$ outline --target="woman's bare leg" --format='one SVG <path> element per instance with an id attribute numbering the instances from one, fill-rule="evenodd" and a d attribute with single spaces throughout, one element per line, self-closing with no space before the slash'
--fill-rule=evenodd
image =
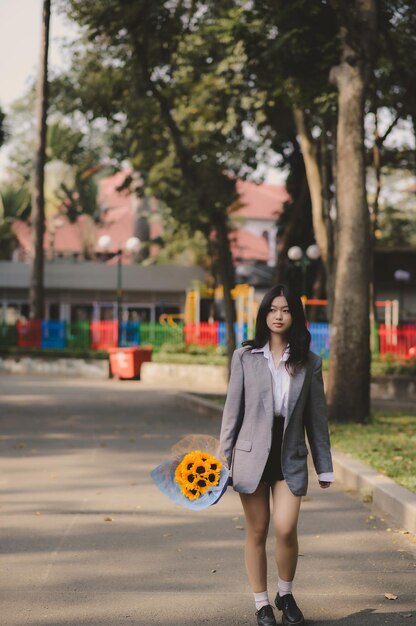
<path id="1" fill-rule="evenodd" d="M 276 481 L 272 487 L 273 503 L 273 525 L 276 537 L 276 543 L 275 554 L 279 577 L 285 581 L 292 581 L 295 575 L 298 556 L 298 550 L 297 527 L 301 501 L 301 497 L 293 495 L 285 481 Z"/>
<path id="2" fill-rule="evenodd" d="M 267 575 L 266 542 L 270 518 L 270 487 L 264 483 L 260 483 L 254 494 L 240 494 L 245 515 L 246 527 L 245 560 L 249 583 L 254 593 L 258 593 L 267 590 Z"/>

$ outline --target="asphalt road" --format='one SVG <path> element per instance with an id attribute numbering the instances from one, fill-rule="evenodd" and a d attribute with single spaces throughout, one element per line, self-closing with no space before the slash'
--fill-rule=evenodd
<path id="1" fill-rule="evenodd" d="M 198 513 L 179 508 L 154 488 L 149 471 L 166 457 L 171 446 L 186 433 L 218 434 L 219 421 L 197 416 L 176 406 L 173 392 L 145 388 L 138 382 L 45 379 L 3 375 L 0 379 L 0 470 L 1 626 L 119 626 L 124 625 L 153 626 L 234 626 L 256 624 L 251 593 L 246 580 L 243 558 L 244 522 L 237 494 L 230 490 L 216 506 Z M 410 626 L 416 624 L 416 574 L 415 543 L 337 485 L 325 491 L 319 489 L 313 472 L 310 478 L 310 490 L 303 503 L 300 524 L 300 557 L 294 593 L 311 626 Z M 270 536 L 269 590 L 274 597 L 276 573 L 272 559 L 273 541 Z M 385 592 L 398 596 L 396 600 L 385 599 Z"/>

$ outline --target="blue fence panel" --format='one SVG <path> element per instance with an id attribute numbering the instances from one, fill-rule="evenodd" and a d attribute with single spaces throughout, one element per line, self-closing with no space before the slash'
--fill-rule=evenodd
<path id="1" fill-rule="evenodd" d="M 329 323 L 324 323 L 312 322 L 308 324 L 308 328 L 312 338 L 311 343 L 311 351 L 319 355 L 323 358 L 329 358 L 330 340 Z"/>
<path id="2" fill-rule="evenodd" d="M 41 348 L 66 348 L 66 330 L 64 321 L 42 321 L 41 330 Z"/>
<path id="3" fill-rule="evenodd" d="M 226 344 L 226 327 L 225 322 L 221 321 L 218 324 L 218 345 L 221 346 L 225 346 Z"/>
<path id="4" fill-rule="evenodd" d="M 122 347 L 139 346 L 139 322 L 121 322 L 119 329 L 119 346 Z"/>
<path id="5" fill-rule="evenodd" d="M 234 330 L 236 335 L 236 342 L 237 346 L 240 346 L 242 342 L 246 340 L 247 338 L 247 323 L 239 324 L 236 323 L 234 326 Z"/>
<path id="6" fill-rule="evenodd" d="M 236 336 L 236 346 L 240 347 L 242 342 L 246 340 L 248 335 L 247 323 L 240 324 L 234 323 L 234 329 Z M 226 323 L 222 321 L 218 323 L 218 346 L 226 346 Z"/>

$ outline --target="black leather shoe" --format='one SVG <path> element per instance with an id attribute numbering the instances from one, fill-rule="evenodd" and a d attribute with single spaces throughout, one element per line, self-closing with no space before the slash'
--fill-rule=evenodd
<path id="1" fill-rule="evenodd" d="M 292 594 L 287 594 L 280 596 L 278 592 L 275 599 L 276 608 L 283 612 L 282 618 L 282 622 L 284 626 L 299 626 L 305 624 L 304 618 L 302 613 L 298 607 L 294 598 Z"/>
<path id="2" fill-rule="evenodd" d="M 256 613 L 258 626 L 278 626 L 274 616 L 273 607 L 270 605 L 266 605 L 259 609 Z"/>

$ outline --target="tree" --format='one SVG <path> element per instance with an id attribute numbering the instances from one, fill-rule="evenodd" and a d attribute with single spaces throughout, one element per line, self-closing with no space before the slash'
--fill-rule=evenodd
<path id="1" fill-rule="evenodd" d="M 5 119 L 5 115 L 1 108 L 0 109 L 0 148 L 4 142 L 6 138 Z"/>
<path id="2" fill-rule="evenodd" d="M 143 179 L 143 192 L 152 194 L 169 206 L 175 219 L 187 226 L 190 232 L 201 231 L 208 240 L 214 231 L 220 275 L 224 290 L 228 353 L 230 357 L 235 347 L 234 322 L 236 317 L 230 292 L 234 284 L 234 272 L 228 238 L 228 212 L 237 200 L 235 181 L 243 166 L 254 165 L 254 153 L 243 131 L 245 112 L 241 105 L 241 92 L 244 87 L 242 70 L 246 55 L 240 41 L 230 36 L 236 9 L 233 2 L 156 3 L 138 2 L 128 5 L 120 0 L 113 0 L 105 5 L 97 2 L 86 4 L 77 0 L 71 0 L 71 15 L 85 30 L 89 42 L 75 54 L 73 66 L 73 91 L 84 112 L 95 118 L 101 117 L 119 126 L 125 153 Z"/>
<path id="3" fill-rule="evenodd" d="M 264 142 L 280 155 L 282 164 L 287 164 L 299 174 L 303 169 L 303 176 L 296 181 L 295 188 L 297 198 L 291 212 L 295 220 L 306 218 L 307 224 L 312 211 L 314 236 L 320 248 L 322 261 L 326 271 L 327 292 L 332 293 L 333 254 L 334 248 L 330 215 L 330 204 L 333 197 L 332 155 L 334 148 L 334 128 L 336 117 L 336 96 L 334 88 L 328 82 L 328 70 L 338 57 L 339 45 L 334 12 L 326 2 L 309 2 L 305 0 L 294 0 L 289 3 L 256 0 L 252 3 L 240 3 L 244 8 L 243 18 L 240 23 L 239 34 L 245 42 L 248 60 L 245 73 L 246 83 L 251 86 L 248 112 L 249 118 Z M 285 264 L 285 242 L 291 238 L 284 236 L 278 243 L 278 262 L 277 275 L 281 277 Z M 299 168 L 297 158 L 299 152 L 305 166 Z M 288 232 L 293 234 L 294 229 L 287 221 Z"/>
<path id="4" fill-rule="evenodd" d="M 44 259 L 43 242 L 45 226 L 44 201 L 44 178 L 46 135 L 46 125 L 48 101 L 48 61 L 49 31 L 51 8 L 51 0 L 44 0 L 43 5 L 42 23 L 41 46 L 37 88 L 37 128 L 35 169 L 33 185 L 32 208 L 32 220 L 34 240 L 34 254 L 29 295 L 30 319 L 42 319 L 44 312 L 44 301 L 43 297 L 44 283 Z"/>
<path id="5" fill-rule="evenodd" d="M 337 161 L 337 244 L 338 248 L 332 323 L 330 365 L 327 399 L 331 418 L 340 421 L 350 421 L 352 414 L 359 423 L 368 420 L 370 413 L 370 326 L 369 322 L 370 296 L 369 292 L 371 245 L 369 215 L 366 193 L 364 135 L 364 105 L 374 60 L 376 31 L 376 0 L 358 0 L 348 3 L 331 0 L 340 24 L 341 56 L 340 63 L 331 69 L 330 79 L 338 88 Z"/>

